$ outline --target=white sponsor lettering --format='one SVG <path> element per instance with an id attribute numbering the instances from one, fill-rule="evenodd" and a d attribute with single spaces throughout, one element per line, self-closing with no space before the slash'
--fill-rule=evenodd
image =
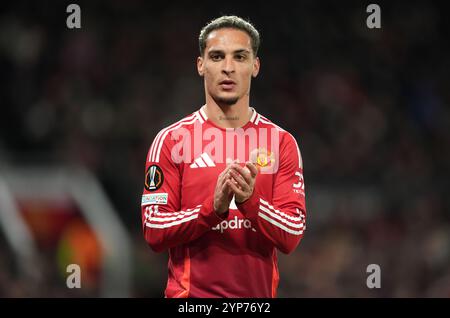
<path id="1" fill-rule="evenodd" d="M 246 229 L 250 229 L 255 232 L 257 231 L 252 227 L 251 221 L 247 219 L 239 219 L 236 215 L 233 219 L 229 220 L 225 220 L 220 223 L 214 227 L 213 226 L 212 230 L 219 231 L 222 233 L 226 230 L 230 229 L 231 230 L 242 229 L 242 228 Z"/>

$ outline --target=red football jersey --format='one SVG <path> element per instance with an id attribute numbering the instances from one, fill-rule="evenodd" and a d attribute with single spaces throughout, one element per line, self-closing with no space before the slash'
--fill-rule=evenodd
<path id="1" fill-rule="evenodd" d="M 277 126 L 251 108 L 252 114 L 250 121 L 241 128 L 220 128 L 207 118 L 203 108 L 160 131 L 151 145 L 146 162 L 145 184 L 142 199 L 142 222 L 145 239 L 154 251 L 159 252 L 169 249 L 168 278 L 165 297 L 275 297 L 278 285 L 277 249 L 284 253 L 292 253 L 304 234 L 306 213 L 302 158 L 296 140 L 291 134 Z M 254 162 L 259 171 L 252 196 L 242 204 L 231 202 L 229 211 L 220 218 L 213 209 L 214 191 L 218 176 L 233 159 L 243 164 L 246 160 Z"/>

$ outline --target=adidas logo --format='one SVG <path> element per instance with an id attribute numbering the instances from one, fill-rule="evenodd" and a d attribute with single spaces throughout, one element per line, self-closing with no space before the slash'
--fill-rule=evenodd
<path id="1" fill-rule="evenodd" d="M 217 166 L 215 164 L 207 153 L 202 153 L 199 157 L 194 160 L 194 161 L 190 166 L 190 168 L 199 168 L 209 167 L 213 167 Z"/>

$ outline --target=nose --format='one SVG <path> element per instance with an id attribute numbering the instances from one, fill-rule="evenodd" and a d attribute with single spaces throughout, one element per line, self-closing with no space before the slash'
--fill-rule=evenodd
<path id="1" fill-rule="evenodd" d="M 227 75 L 233 73 L 235 70 L 234 62 L 232 57 L 226 57 L 222 65 L 222 72 Z"/>

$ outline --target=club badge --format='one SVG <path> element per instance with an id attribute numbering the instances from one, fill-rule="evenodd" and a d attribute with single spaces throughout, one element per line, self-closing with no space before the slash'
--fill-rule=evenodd
<path id="1" fill-rule="evenodd" d="M 270 170 L 275 164 L 275 157 L 274 152 L 269 151 L 265 148 L 258 148 L 253 150 L 250 154 L 250 161 L 254 163 L 257 166 L 258 170 Z"/>

